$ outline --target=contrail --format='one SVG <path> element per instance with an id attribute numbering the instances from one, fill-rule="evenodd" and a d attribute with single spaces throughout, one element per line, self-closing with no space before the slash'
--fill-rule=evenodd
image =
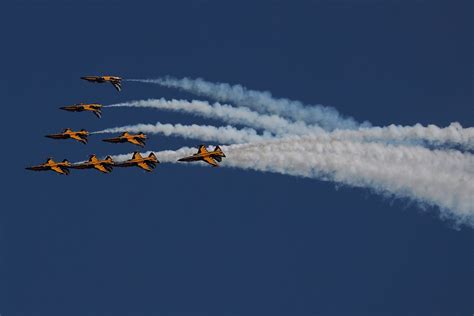
<path id="1" fill-rule="evenodd" d="M 265 92 L 250 90 L 240 85 L 230 85 L 226 83 L 213 83 L 199 78 L 195 79 L 186 78 L 178 79 L 171 77 L 165 77 L 156 79 L 127 79 L 130 81 L 159 84 L 159 85 L 171 88 L 177 88 L 198 95 L 209 97 L 222 102 L 231 102 L 238 106 L 242 106 L 250 108 L 260 113 L 265 113 L 276 114 L 296 121 L 300 121 L 319 126 L 327 130 L 342 129 L 353 129 L 362 126 L 367 127 L 371 125 L 367 122 L 361 124 L 355 121 L 353 118 L 341 116 L 335 108 L 319 105 L 305 105 L 298 101 L 281 98 L 274 98 L 270 92 Z"/>
<path id="2" fill-rule="evenodd" d="M 461 146 L 467 149 L 474 149 L 474 128 L 464 128 L 457 122 L 451 124 L 443 129 L 435 125 L 429 125 L 425 127 L 420 124 L 409 126 L 390 125 L 386 127 L 363 127 L 353 130 L 335 130 L 331 132 L 327 132 L 318 126 L 314 125 L 309 125 L 303 122 L 291 122 L 279 116 L 261 114 L 244 107 L 237 108 L 229 105 L 217 103 L 211 104 L 205 101 L 169 100 L 162 98 L 158 99 L 139 100 L 109 105 L 105 107 L 145 107 L 189 113 L 207 118 L 219 119 L 227 123 L 244 125 L 256 129 L 261 129 L 279 135 L 306 135 L 315 134 L 326 137 L 329 139 L 375 141 L 390 143 L 395 142 L 416 143 L 414 144 L 425 143 L 436 146 Z"/>
<path id="3" fill-rule="evenodd" d="M 177 136 L 185 138 L 196 139 L 207 141 L 213 141 L 226 144 L 233 143 L 243 143 L 260 141 L 263 139 L 267 139 L 273 136 L 267 133 L 259 134 L 254 130 L 249 128 L 239 129 L 229 126 L 218 127 L 206 125 L 199 125 L 165 124 L 158 122 L 155 124 L 139 124 L 110 128 L 91 133 L 91 134 L 112 133 L 118 133 L 127 131 L 136 133 L 141 132 L 152 134 L 162 134 L 166 136 Z"/>
<path id="4" fill-rule="evenodd" d="M 294 137 L 270 140 L 252 144 L 231 145 L 222 147 L 227 156 L 220 166 L 223 166 L 267 172 L 273 172 L 296 176 L 321 179 L 355 187 L 367 188 L 386 196 L 398 198 L 409 198 L 423 205 L 436 206 L 440 209 L 440 217 L 453 219 L 456 223 L 474 226 L 474 158 L 472 154 L 451 150 L 431 150 L 418 146 L 391 145 L 348 141 L 329 141 L 315 137 Z M 164 151 L 156 153 L 161 162 L 175 162 L 178 158 L 195 152 L 195 149 L 186 147 L 175 151 Z"/>

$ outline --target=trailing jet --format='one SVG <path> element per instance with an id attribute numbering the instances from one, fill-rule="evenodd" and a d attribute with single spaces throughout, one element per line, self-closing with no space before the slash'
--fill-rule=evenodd
<path id="1" fill-rule="evenodd" d="M 76 169 L 91 169 L 93 168 L 98 170 L 102 172 L 103 173 L 110 173 L 114 164 L 114 163 L 111 157 L 109 156 L 102 160 L 98 159 L 95 154 L 94 154 L 90 156 L 88 161 L 86 162 L 81 163 L 72 165 L 69 167 Z"/>
<path id="2" fill-rule="evenodd" d="M 98 118 L 101 118 L 101 111 L 102 105 L 95 103 L 85 104 L 87 103 L 81 103 L 70 106 L 60 107 L 60 109 L 68 111 L 77 112 L 90 111 L 94 113 Z"/>
<path id="3" fill-rule="evenodd" d="M 71 167 L 71 165 L 66 159 L 61 162 L 54 162 L 52 158 L 48 158 L 46 162 L 38 166 L 26 167 L 27 170 L 40 171 L 46 171 L 50 170 L 60 174 L 67 175 L 69 174 L 69 169 L 67 168 Z"/>
<path id="4" fill-rule="evenodd" d="M 225 155 L 219 146 L 215 147 L 214 151 L 207 151 L 205 145 L 200 145 L 197 153 L 190 156 L 179 159 L 177 160 L 179 161 L 188 162 L 201 160 L 215 167 L 219 167 L 217 162 L 221 162 L 222 158 L 227 156 L 225 156 Z"/>
<path id="5" fill-rule="evenodd" d="M 103 141 L 113 143 L 123 143 L 127 142 L 143 147 L 145 146 L 145 141 L 147 138 L 145 134 L 141 132 L 137 134 L 131 134 L 127 132 L 123 132 L 120 136 L 114 138 L 104 139 L 103 140 Z"/>
<path id="6" fill-rule="evenodd" d="M 58 134 L 52 134 L 44 136 L 49 138 L 56 139 L 73 139 L 85 144 L 87 143 L 87 138 L 89 134 L 89 132 L 84 129 L 82 129 L 79 131 L 74 131 L 69 128 L 66 128 L 62 133 Z"/>
<path id="7" fill-rule="evenodd" d="M 102 83 L 109 82 L 119 91 L 121 91 L 121 82 L 122 78 L 121 77 L 113 76 L 83 76 L 85 77 L 81 77 L 81 79 L 91 82 L 96 83 Z"/>
<path id="8" fill-rule="evenodd" d="M 125 167 L 136 166 L 145 170 L 146 171 L 150 172 L 155 168 L 157 163 L 159 163 L 154 153 L 150 153 L 148 157 L 144 157 L 138 152 L 134 152 L 132 158 L 124 162 L 120 163 L 116 163 L 115 166 L 120 167 Z"/>

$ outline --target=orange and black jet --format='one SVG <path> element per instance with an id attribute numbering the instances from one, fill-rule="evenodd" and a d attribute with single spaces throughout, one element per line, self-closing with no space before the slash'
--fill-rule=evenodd
<path id="1" fill-rule="evenodd" d="M 56 139 L 73 139 L 78 141 L 84 144 L 86 144 L 88 140 L 87 139 L 89 132 L 84 129 L 82 129 L 79 131 L 74 131 L 69 128 L 66 128 L 62 133 L 58 134 L 52 134 L 44 136 L 49 138 Z"/>
<path id="2" fill-rule="evenodd" d="M 111 157 L 109 156 L 102 160 L 98 159 L 95 154 L 94 154 L 90 156 L 88 161 L 81 163 L 75 164 L 70 166 L 70 168 L 79 169 L 96 169 L 103 173 L 110 173 L 114 164 L 114 163 Z"/>
<path id="3" fill-rule="evenodd" d="M 205 146 L 206 145 L 200 145 L 197 153 L 190 156 L 179 159 L 177 160 L 180 161 L 186 162 L 199 161 L 203 161 L 215 167 L 218 167 L 218 162 L 221 162 L 223 157 L 227 157 L 225 155 L 219 146 L 216 146 L 214 150 L 212 151 L 208 151 Z"/>
<path id="4" fill-rule="evenodd" d="M 36 166 L 29 167 L 25 168 L 28 170 L 39 171 L 46 171 L 50 170 L 60 174 L 67 175 L 69 174 L 69 169 L 71 165 L 66 159 L 61 162 L 55 162 L 52 158 L 48 158 L 46 162 L 40 165 Z"/>
<path id="5" fill-rule="evenodd" d="M 102 106 L 101 104 L 93 103 L 85 104 L 87 103 L 80 103 L 78 104 L 72 105 L 70 106 L 60 107 L 60 109 L 68 111 L 77 112 L 90 111 L 94 113 L 98 118 L 101 118 L 101 114 L 102 114 L 101 110 Z"/>
<path id="6" fill-rule="evenodd" d="M 127 132 L 123 132 L 120 136 L 114 138 L 104 139 L 103 140 L 103 141 L 113 143 L 123 143 L 127 142 L 143 147 L 145 146 L 145 141 L 147 138 L 145 134 L 141 132 L 137 134 L 131 134 Z"/>
<path id="7" fill-rule="evenodd" d="M 121 82 L 122 78 L 121 77 L 113 76 L 83 76 L 85 77 L 81 77 L 81 79 L 91 82 L 96 83 L 102 83 L 109 82 L 120 92 L 122 87 L 121 86 Z"/>
<path id="8" fill-rule="evenodd" d="M 154 153 L 150 153 L 148 157 L 144 157 L 138 152 L 134 152 L 132 158 L 121 163 L 115 163 L 115 166 L 120 167 L 125 167 L 136 166 L 148 172 L 151 172 L 156 166 L 159 162 L 157 158 Z"/>

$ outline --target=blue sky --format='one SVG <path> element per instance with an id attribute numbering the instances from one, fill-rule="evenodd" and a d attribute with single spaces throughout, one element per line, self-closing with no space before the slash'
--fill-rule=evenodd
<path id="1" fill-rule="evenodd" d="M 434 208 L 421 209 L 408 200 L 387 199 L 363 189 L 355 189 L 317 180 L 223 168 L 218 169 L 162 164 L 150 175 L 135 169 L 120 169 L 107 176 L 97 172 L 73 170 L 69 177 L 25 171 L 25 166 L 42 162 L 47 156 L 78 161 L 93 153 L 100 155 L 133 152 L 133 146 L 106 144 L 93 137 L 87 146 L 72 142 L 55 142 L 42 136 L 68 127 L 94 130 L 134 123 L 168 122 L 221 124 L 217 121 L 150 109 L 111 109 L 99 120 L 87 113 L 72 114 L 56 109 L 61 106 L 87 101 L 107 104 L 145 98 L 198 98 L 182 92 L 126 81 L 120 95 L 110 86 L 94 85 L 79 80 L 79 76 L 104 73 L 116 74 L 128 78 L 154 78 L 165 75 L 196 77 L 242 85 L 308 103 L 335 106 L 341 113 L 375 125 L 423 123 L 445 126 L 456 120 L 465 127 L 473 126 L 472 55 L 472 1 L 301 1 L 296 4 L 289 1 L 228 2 L 216 1 L 175 1 L 171 3 L 104 1 L 36 1 L 3 3 L 0 22 L 2 39 L 1 60 L 2 129 L 4 141 L 0 222 L 0 311 L 2 315 L 432 315 L 467 315 L 473 312 L 472 228 L 454 229 L 451 223 L 440 220 Z M 200 141 L 151 135 L 147 149 L 156 151 L 196 145 Z"/>

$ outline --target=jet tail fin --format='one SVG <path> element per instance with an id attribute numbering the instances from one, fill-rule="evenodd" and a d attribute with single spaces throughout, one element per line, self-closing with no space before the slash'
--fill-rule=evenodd
<path id="1" fill-rule="evenodd" d="M 151 158 L 157 162 L 155 163 L 160 163 L 156 156 L 153 152 L 151 152 L 148 157 Z"/>
<path id="2" fill-rule="evenodd" d="M 220 155 L 220 156 L 225 157 L 226 157 L 224 153 L 220 147 L 218 146 L 216 146 L 214 150 L 214 151 Z"/>

